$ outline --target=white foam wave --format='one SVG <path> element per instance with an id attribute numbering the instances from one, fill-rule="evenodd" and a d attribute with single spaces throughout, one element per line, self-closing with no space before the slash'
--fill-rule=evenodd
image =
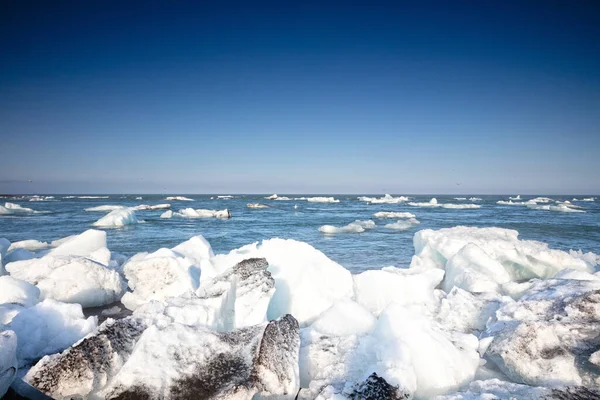
<path id="1" fill-rule="evenodd" d="M 420 224 L 420 223 L 417 219 L 413 218 L 410 218 L 406 220 L 400 220 L 394 223 L 390 223 L 385 225 L 384 227 L 388 229 L 399 230 L 405 230 L 409 229 L 414 226 Z"/>
<path id="2" fill-rule="evenodd" d="M 367 229 L 371 229 L 375 227 L 375 222 L 371 220 L 361 221 L 362 220 L 357 220 L 347 225 L 342 227 L 337 227 L 330 225 L 325 225 L 320 227 L 319 231 L 326 234 L 353 233 L 362 233 Z"/>
<path id="3" fill-rule="evenodd" d="M 409 212 L 389 212 L 381 211 L 383 212 L 378 212 L 373 214 L 373 217 L 378 218 L 415 218 L 417 217 L 413 214 Z"/>
<path id="4" fill-rule="evenodd" d="M 168 196 L 170 197 L 166 197 L 165 200 L 172 201 L 194 201 L 194 199 L 189 198 L 182 196 Z"/>

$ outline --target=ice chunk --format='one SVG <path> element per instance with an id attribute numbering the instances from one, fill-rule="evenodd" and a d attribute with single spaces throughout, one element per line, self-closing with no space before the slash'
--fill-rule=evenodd
<path id="1" fill-rule="evenodd" d="M 25 215 L 30 214 L 41 213 L 41 211 L 36 211 L 30 208 L 20 206 L 20 205 L 8 202 L 6 202 L 4 206 L 0 206 L 0 215 Z"/>
<path id="2" fill-rule="evenodd" d="M 278 198 L 278 195 L 277 194 L 273 194 L 273 195 L 265 197 L 265 199 L 270 200 L 274 200 Z"/>
<path id="3" fill-rule="evenodd" d="M 133 207 L 134 210 L 157 210 L 168 209 L 172 206 L 169 204 L 165 204 L 147 205 L 144 204 Z"/>
<path id="4" fill-rule="evenodd" d="M 469 201 L 482 201 L 482 198 L 476 197 L 473 197 L 469 198 Z"/>
<path id="5" fill-rule="evenodd" d="M 394 197 L 389 194 L 384 194 L 386 195 L 380 198 L 363 196 L 357 198 L 360 201 L 367 202 L 373 204 L 394 204 L 403 203 L 409 200 L 409 198 L 404 196 Z"/>
<path id="6" fill-rule="evenodd" d="M 450 209 L 477 209 L 481 208 L 481 205 L 475 204 L 453 204 L 449 203 L 447 204 L 439 204 L 440 207 Z"/>
<path id="7" fill-rule="evenodd" d="M 173 323 L 160 330 L 153 326 L 145 330 L 136 345 L 132 354 L 113 380 L 98 395 L 107 399 L 126 398 L 183 398 L 230 399 L 251 398 L 256 393 L 262 398 L 294 399 L 299 387 L 298 366 L 299 332 L 297 322 L 289 315 L 277 321 L 227 333 L 217 333 L 199 328 Z"/>
<path id="8" fill-rule="evenodd" d="M 375 223 L 371 220 L 361 221 L 362 220 L 357 220 L 347 225 L 342 227 L 337 227 L 330 225 L 324 225 L 319 228 L 319 231 L 326 234 L 351 233 L 362 233 L 367 229 L 371 229 L 375 227 Z"/>
<path id="9" fill-rule="evenodd" d="M 269 208 L 269 206 L 264 204 L 256 203 L 248 203 L 247 206 L 247 208 L 259 209 L 262 208 Z"/>
<path id="10" fill-rule="evenodd" d="M 20 367 L 37 360 L 45 355 L 52 354 L 64 350 L 98 327 L 96 317 L 85 318 L 80 305 L 61 303 L 51 299 L 47 299 L 32 307 L 24 310 L 14 317 L 7 327 L 15 332 L 18 338 L 17 355 Z"/>
<path id="11" fill-rule="evenodd" d="M 26 307 L 30 307 L 34 305 L 38 302 L 40 294 L 40 290 L 35 286 L 27 282 L 8 276 L 0 276 L 0 304 L 7 303 L 12 303 L 22 305 Z"/>
<path id="12" fill-rule="evenodd" d="M 125 206 L 119 205 L 99 205 L 101 206 L 97 206 L 84 209 L 87 211 L 102 212 L 118 210 L 126 208 Z"/>
<path id="13" fill-rule="evenodd" d="M 172 216 L 184 217 L 189 218 L 214 218 L 227 219 L 232 217 L 228 209 L 221 210 L 217 210 L 199 209 L 186 208 L 172 214 Z"/>
<path id="14" fill-rule="evenodd" d="M 229 195 L 219 195 L 218 194 L 217 199 L 230 199 L 234 197 L 235 196 Z"/>
<path id="15" fill-rule="evenodd" d="M 502 305 L 513 300 L 509 298 L 500 296 L 495 293 L 482 293 L 472 294 L 455 286 L 441 302 L 439 312 L 436 319 L 448 329 L 454 330 L 466 333 L 471 333 L 474 331 L 484 331 L 488 321 Z"/>
<path id="16" fill-rule="evenodd" d="M 20 249 L 24 249 L 30 251 L 37 251 L 46 249 L 50 247 L 50 244 L 46 242 L 42 242 L 37 240 L 25 240 L 11 243 L 8 249 L 8 253 Z"/>
<path id="17" fill-rule="evenodd" d="M 311 197 L 305 198 L 307 197 L 302 197 L 300 198 L 296 198 L 296 200 L 305 200 L 309 202 L 320 203 L 339 203 L 339 200 L 334 198 L 335 197 Z"/>
<path id="18" fill-rule="evenodd" d="M 461 201 L 465 201 L 468 199 L 465 197 L 456 197 L 453 199 Z"/>
<path id="19" fill-rule="evenodd" d="M 100 230 L 90 229 L 80 234 L 64 238 L 51 244 L 54 248 L 48 253 L 54 256 L 65 255 L 74 255 L 88 257 L 100 249 L 107 247 L 106 238 L 106 232 Z"/>
<path id="20" fill-rule="evenodd" d="M 17 347 L 17 337 L 13 331 L 0 331 L 0 398 L 2 398 L 7 391 L 16 375 L 18 366 L 16 355 Z"/>
<path id="21" fill-rule="evenodd" d="M 289 197 L 284 196 L 280 196 L 272 200 L 284 201 L 288 201 L 295 200 Z"/>
<path id="22" fill-rule="evenodd" d="M 136 224 L 139 222 L 133 209 L 124 208 L 112 211 L 105 216 L 100 219 L 93 224 L 94 226 L 103 227 L 122 227 L 127 225 Z"/>
<path id="23" fill-rule="evenodd" d="M 466 390 L 436 397 L 433 400 L 481 400 L 504 399 L 538 400 L 561 399 L 574 399 L 579 398 L 570 396 L 562 397 L 551 397 L 553 393 L 559 394 L 559 390 L 539 387 L 535 387 L 503 381 L 498 379 L 492 379 L 488 380 L 479 380 L 470 383 Z"/>
<path id="24" fill-rule="evenodd" d="M 390 223 L 385 225 L 384 227 L 388 229 L 399 230 L 406 230 L 411 228 L 416 225 L 420 224 L 420 223 L 417 219 L 413 218 L 410 218 L 406 220 L 401 220 L 394 223 Z"/>
<path id="25" fill-rule="evenodd" d="M 519 200 L 521 199 L 520 195 L 515 196 L 517 197 L 509 197 L 509 200 Z"/>
<path id="26" fill-rule="evenodd" d="M 473 244 L 479 247 L 483 252 L 477 251 L 472 245 L 468 254 L 461 253 L 460 257 L 465 259 L 455 263 L 454 267 L 459 267 L 457 270 L 474 269 L 485 272 L 481 277 L 485 275 L 501 278 L 493 278 L 497 283 L 504 280 L 500 274 L 497 264 L 491 267 L 492 263 L 485 261 L 485 255 L 501 264 L 512 281 L 521 281 L 537 277 L 548 278 L 553 276 L 562 269 L 572 269 L 589 272 L 594 272 L 594 268 L 585 261 L 562 251 L 551 249 L 544 243 L 526 240 L 519 240 L 517 231 L 498 228 L 476 228 L 459 226 L 437 230 L 422 230 L 417 232 L 414 237 L 415 254 L 411 263 L 411 267 L 421 266 L 447 269 L 449 261 L 454 257 L 468 244 Z M 469 282 L 468 276 L 461 282 Z M 472 271 L 466 271 L 467 275 Z M 477 283 L 471 280 L 473 284 Z"/>
<path id="27" fill-rule="evenodd" d="M 586 212 L 583 210 L 577 209 L 572 206 L 569 206 L 565 204 L 553 205 L 543 205 L 531 204 L 527 204 L 528 209 L 541 210 L 559 212 L 581 213 Z"/>
<path id="28" fill-rule="evenodd" d="M 151 300 L 162 300 L 168 297 L 177 296 L 189 291 L 193 292 L 198 289 L 200 272 L 198 266 L 194 265 L 194 261 L 186 257 L 178 256 L 176 252 L 168 249 L 160 249 L 153 254 L 141 253 L 131 258 L 123 267 L 124 272 L 131 292 L 127 292 L 121 300 L 125 307 L 132 310 Z"/>
<path id="29" fill-rule="evenodd" d="M 189 198 L 182 196 L 169 196 L 171 197 L 166 197 L 165 200 L 170 201 L 194 201 L 194 199 Z"/>
<path id="30" fill-rule="evenodd" d="M 173 212 L 172 210 L 168 210 L 166 211 L 160 215 L 160 218 L 172 218 L 174 213 Z"/>
<path id="31" fill-rule="evenodd" d="M 437 207 L 439 206 L 438 202 L 436 198 L 432 198 L 429 202 L 412 202 L 406 203 L 411 206 L 422 207 Z"/>
<path id="32" fill-rule="evenodd" d="M 332 307 L 323 312 L 313 323 L 311 328 L 325 335 L 332 336 L 346 336 L 354 334 L 362 334 L 369 333 L 373 328 L 375 324 L 375 319 L 371 313 L 365 308 L 352 300 L 341 300 L 334 303 Z"/>
<path id="33" fill-rule="evenodd" d="M 496 312 L 495 319 L 488 323 L 485 335 L 493 338 L 484 355 L 495 363 L 511 380 L 536 386 L 581 385 L 588 387 L 598 387 L 600 383 L 600 374 L 579 361 L 600 349 L 597 338 L 600 327 L 600 281 L 591 281 L 558 279 L 534 282 L 518 301 L 509 303 L 503 306 Z"/>
<path id="34" fill-rule="evenodd" d="M 0 238 L 0 276 L 4 275 L 6 273 L 4 267 L 6 254 L 7 252 L 10 248 L 11 244 L 8 240 L 4 238 Z"/>
<path id="35" fill-rule="evenodd" d="M 378 212 L 374 214 L 373 213 L 373 217 L 378 218 L 388 218 L 399 219 L 403 218 L 408 219 L 413 219 L 417 217 L 413 214 L 409 212 L 385 212 L 381 211 L 383 212 Z"/>
<path id="36" fill-rule="evenodd" d="M 403 269 L 392 267 L 386 267 L 379 270 L 369 270 L 353 276 L 356 301 L 375 315 L 379 315 L 391 302 L 405 305 L 412 304 L 428 306 L 435 304 L 433 293 L 435 288 L 441 281 L 444 275 L 443 271 L 434 269 Z"/>
<path id="37" fill-rule="evenodd" d="M 134 346 L 146 328 L 142 320 L 130 317 L 116 320 L 108 319 L 96 331 L 62 353 L 44 357 L 35 366 L 30 369 L 24 379 L 28 383 L 45 394 L 55 399 L 78 398 L 87 398 L 101 390 L 115 376 L 134 350 Z"/>

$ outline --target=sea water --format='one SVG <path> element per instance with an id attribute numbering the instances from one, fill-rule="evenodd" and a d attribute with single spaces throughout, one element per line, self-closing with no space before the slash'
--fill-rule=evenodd
<path id="1" fill-rule="evenodd" d="M 359 195 L 318 195 L 340 200 L 334 203 L 318 203 L 300 199 L 313 196 L 286 194 L 292 200 L 282 201 L 265 199 L 268 195 L 235 195 L 231 198 L 220 198 L 216 195 L 176 194 L 158 195 L 106 195 L 88 196 L 56 195 L 44 201 L 30 201 L 32 196 L 3 196 L 0 203 L 9 202 L 41 212 L 32 214 L 0 215 L 0 236 L 12 242 L 28 239 L 33 239 L 48 242 L 93 228 L 93 223 L 108 213 L 88 211 L 84 209 L 104 205 L 117 205 L 132 207 L 142 204 L 152 205 L 168 203 L 174 212 L 186 208 L 218 210 L 229 209 L 231 219 L 205 218 L 159 218 L 165 210 L 145 210 L 135 211 L 140 223 L 119 228 L 106 228 L 109 250 L 130 255 L 145 251 L 151 252 L 163 247 L 172 247 L 196 235 L 203 235 L 210 243 L 215 253 L 224 253 L 250 243 L 276 237 L 300 240 L 310 244 L 354 273 L 386 266 L 407 267 L 414 252 L 412 239 L 415 232 L 421 229 L 437 229 L 457 226 L 498 227 L 518 230 L 521 239 L 538 240 L 556 249 L 600 253 L 600 200 L 582 202 L 572 200 L 592 197 L 579 195 L 563 196 L 549 196 L 553 201 L 541 205 L 555 205 L 566 200 L 581 208 L 582 212 L 561 212 L 528 208 L 524 205 L 503 205 L 496 202 L 509 200 L 509 195 L 497 196 L 469 195 L 444 195 L 410 196 L 408 201 L 395 204 L 372 204 L 358 199 Z M 389 229 L 384 226 L 402 219 L 378 219 L 372 215 L 379 211 L 411 212 L 419 222 L 404 230 Z M 345 226 L 357 220 L 373 220 L 376 226 L 359 233 L 324 234 L 318 230 L 322 225 Z M 480 208 L 470 209 L 412 206 L 408 203 L 428 203 L 434 196 L 439 204 L 478 204 Z M 194 201 L 164 200 L 169 196 L 185 196 Z M 266 204 L 270 208 L 247 208 L 248 203 Z M 540 196 L 523 196 L 514 202 L 523 202 Z M 456 200 L 462 198 L 478 197 L 482 200 Z"/>

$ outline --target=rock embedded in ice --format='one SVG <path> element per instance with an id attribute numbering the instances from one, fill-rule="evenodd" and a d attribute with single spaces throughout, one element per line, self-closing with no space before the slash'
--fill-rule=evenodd
<path id="1" fill-rule="evenodd" d="M 108 319 L 95 331 L 73 346 L 61 353 L 43 357 L 35 366 L 30 369 L 24 379 L 28 383 L 45 394 L 55 399 L 86 398 L 104 388 L 109 381 L 115 376 L 134 350 L 134 346 L 147 326 L 139 319 L 128 317 L 118 320 Z"/>
<path id="2" fill-rule="evenodd" d="M 50 299 L 46 299 L 32 307 L 23 310 L 11 320 L 6 328 L 14 331 L 18 337 L 17 356 L 20 367 L 35 361 L 45 355 L 57 353 L 67 348 L 97 328 L 97 317 L 85 318 L 80 305 L 61 303 Z"/>
<path id="3" fill-rule="evenodd" d="M 134 210 L 129 208 L 125 208 L 121 209 L 117 209 L 112 211 L 105 216 L 101 218 L 93 224 L 94 226 L 107 228 L 110 227 L 121 227 L 125 226 L 139 223 L 139 220 L 138 220 Z"/>
<path id="4" fill-rule="evenodd" d="M 2 398 L 10 386 L 16 375 L 18 366 L 16 355 L 17 349 L 17 337 L 15 333 L 9 330 L 10 331 L 0 331 L 0 398 Z"/>
<path id="5" fill-rule="evenodd" d="M 392 386 L 383 378 L 374 373 L 372 373 L 365 381 L 356 386 L 348 396 L 349 399 L 370 399 L 374 400 L 378 399 L 395 400 L 404 400 L 410 398 L 410 394 L 403 391 L 397 386 Z"/>
<path id="6" fill-rule="evenodd" d="M 329 225 L 320 226 L 319 231 L 326 234 L 352 233 L 361 233 L 368 229 L 372 229 L 375 227 L 375 223 L 371 220 L 362 221 L 360 220 L 355 220 L 355 221 L 345 226 L 341 227 L 337 227 Z"/>
<path id="7" fill-rule="evenodd" d="M 0 304 L 11 303 L 21 305 L 26 307 L 30 307 L 34 305 L 38 302 L 40 295 L 40 290 L 35 286 L 25 281 L 9 276 L 0 276 Z"/>
<path id="8" fill-rule="evenodd" d="M 379 270 L 370 270 L 352 276 L 354 281 L 355 298 L 358 303 L 365 307 L 372 313 L 377 316 L 389 305 L 393 303 L 408 305 L 415 304 L 428 306 L 433 305 L 435 301 L 433 291 L 441 281 L 444 275 L 443 271 L 435 269 L 404 269 L 392 267 L 386 267 Z"/>
<path id="9" fill-rule="evenodd" d="M 226 333 L 219 333 L 199 328 L 173 323 L 161 329 L 151 326 L 141 336 L 128 360 L 108 386 L 98 394 L 108 399 L 143 398 L 179 399 L 183 398 L 226 399 L 252 398 L 256 394 L 264 398 L 293 399 L 299 389 L 298 366 L 299 331 L 297 321 L 289 315 L 279 320 Z"/>

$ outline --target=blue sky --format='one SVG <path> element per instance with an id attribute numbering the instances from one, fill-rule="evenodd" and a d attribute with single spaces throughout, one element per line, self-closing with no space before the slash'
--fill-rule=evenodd
<path id="1" fill-rule="evenodd" d="M 346 2 L 163 2 L 49 2 L 7 1 L 0 6 L 0 44 L 3 55 L 0 72 L 0 193 L 168 193 L 287 193 L 600 193 L 600 7 L 595 1 L 553 2 L 504 1 L 500 2 Z"/>

